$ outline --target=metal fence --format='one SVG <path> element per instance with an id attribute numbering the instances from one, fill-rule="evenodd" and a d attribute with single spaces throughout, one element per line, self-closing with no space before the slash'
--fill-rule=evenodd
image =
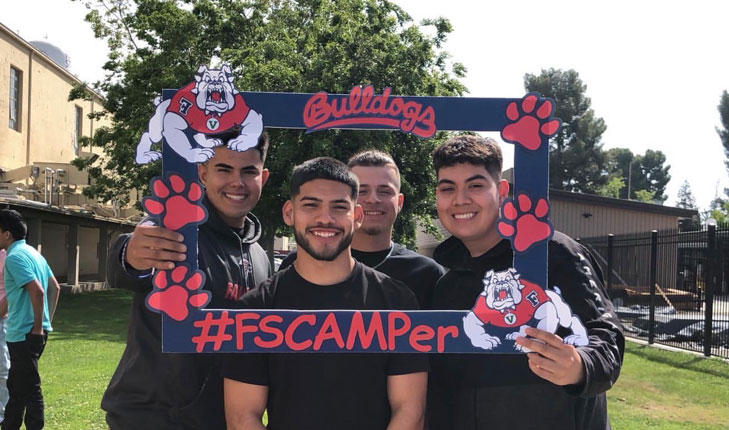
<path id="1" fill-rule="evenodd" d="M 624 325 L 626 335 L 646 339 L 650 343 L 654 342 L 729 359 L 729 225 L 704 227 L 693 231 L 677 230 L 667 230 L 621 235 L 584 238 L 579 241 L 591 250 L 602 266 L 608 292 Z"/>

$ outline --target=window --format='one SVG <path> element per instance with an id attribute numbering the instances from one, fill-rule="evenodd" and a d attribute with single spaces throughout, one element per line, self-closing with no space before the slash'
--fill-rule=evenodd
<path id="1" fill-rule="evenodd" d="M 82 135 L 83 125 L 83 111 L 81 107 L 75 105 L 75 126 L 73 142 L 74 142 L 74 154 L 78 156 L 79 154 L 79 139 Z"/>
<path id="2" fill-rule="evenodd" d="M 22 72 L 14 67 L 10 67 L 10 83 L 9 106 L 9 127 L 14 130 L 20 131 L 20 122 L 22 87 Z"/>

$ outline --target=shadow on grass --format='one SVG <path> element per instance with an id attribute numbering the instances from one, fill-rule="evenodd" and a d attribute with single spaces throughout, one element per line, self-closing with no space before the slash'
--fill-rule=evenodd
<path id="1" fill-rule="evenodd" d="M 729 363 L 716 358 L 707 358 L 683 352 L 676 352 L 664 350 L 647 345 L 640 345 L 627 343 L 629 345 L 626 351 L 651 361 L 663 363 L 673 367 L 685 369 L 703 373 L 727 379 L 729 379 Z"/>
<path id="2" fill-rule="evenodd" d="M 54 332 L 50 335 L 53 340 L 96 340 L 125 343 L 127 335 L 127 326 L 132 294 L 125 290 L 110 289 L 108 290 L 71 295 L 62 295 L 59 299 L 59 303 L 53 323 Z"/>

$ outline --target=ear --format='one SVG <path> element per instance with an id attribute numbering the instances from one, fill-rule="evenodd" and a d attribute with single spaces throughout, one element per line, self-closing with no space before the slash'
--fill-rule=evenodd
<path id="1" fill-rule="evenodd" d="M 261 173 L 262 178 L 261 185 L 261 186 L 265 185 L 269 177 L 270 173 L 270 171 L 269 170 L 264 168 Z"/>
<path id="2" fill-rule="evenodd" d="M 291 200 L 287 200 L 284 204 L 282 208 L 282 214 L 284 222 L 288 226 L 293 226 L 294 222 L 294 217 L 293 204 Z"/>
<path id="3" fill-rule="evenodd" d="M 507 198 L 509 194 L 509 185 L 507 180 L 501 179 L 499 182 L 498 187 L 500 202 Z"/>
<path id="4" fill-rule="evenodd" d="M 404 196 L 401 192 L 399 195 L 398 193 L 398 213 L 402 210 L 404 202 Z"/>
<path id="5" fill-rule="evenodd" d="M 198 176 L 201 183 L 205 186 L 206 186 L 207 176 L 207 163 L 201 163 L 197 165 L 198 169 Z"/>
<path id="6" fill-rule="evenodd" d="M 203 65 L 201 65 L 196 72 L 195 78 L 198 83 L 201 79 L 203 74 L 208 70 L 207 66 Z"/>
<path id="7" fill-rule="evenodd" d="M 364 214 L 363 209 L 361 205 L 355 203 L 354 212 L 354 226 L 355 230 L 359 229 L 361 226 L 363 222 Z"/>

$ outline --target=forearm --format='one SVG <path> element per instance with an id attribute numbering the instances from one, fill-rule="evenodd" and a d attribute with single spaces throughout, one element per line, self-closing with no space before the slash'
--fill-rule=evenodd
<path id="1" fill-rule="evenodd" d="M 55 277 L 51 277 L 48 281 L 48 291 L 49 303 L 48 301 L 49 309 L 49 317 L 52 322 L 56 311 L 60 293 L 60 287 Z"/>
<path id="2" fill-rule="evenodd" d="M 8 307 L 7 298 L 5 297 L 3 297 L 1 301 L 0 299 L 0 318 L 7 316 Z"/>
<path id="3" fill-rule="evenodd" d="M 624 338 L 622 333 L 618 328 L 612 327 L 612 322 L 603 321 L 600 328 L 588 327 L 588 335 L 591 342 L 588 346 L 577 348 L 582 359 L 585 372 L 585 378 L 582 384 L 567 388 L 571 393 L 577 395 L 585 397 L 592 397 L 610 389 L 617 380 L 621 370 L 624 348 Z"/>
<path id="4" fill-rule="evenodd" d="M 37 281 L 34 281 L 30 284 L 36 284 L 30 287 L 27 287 L 34 315 L 34 322 L 32 332 L 37 333 L 42 331 L 43 327 L 44 299 L 44 293 L 41 286 L 37 285 Z"/>

